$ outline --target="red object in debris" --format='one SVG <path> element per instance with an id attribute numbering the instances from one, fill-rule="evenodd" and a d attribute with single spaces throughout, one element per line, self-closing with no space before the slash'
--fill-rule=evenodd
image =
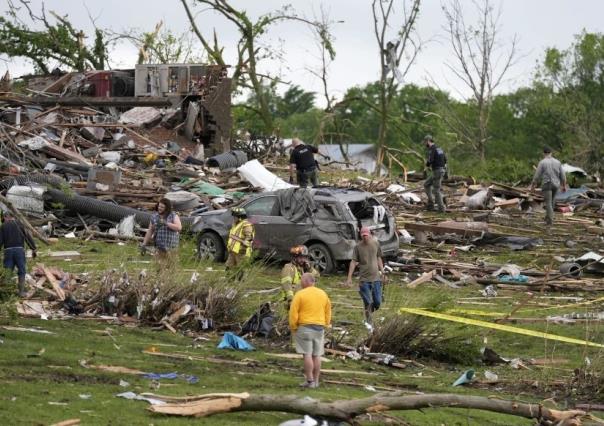
<path id="1" fill-rule="evenodd" d="M 98 71 L 100 72 L 95 72 L 86 79 L 90 82 L 94 84 L 94 97 L 111 97 L 111 79 L 112 71 Z"/>
<path id="2" fill-rule="evenodd" d="M 558 211 L 562 213 L 567 213 L 572 212 L 572 210 L 570 206 L 561 206 L 557 208 Z"/>

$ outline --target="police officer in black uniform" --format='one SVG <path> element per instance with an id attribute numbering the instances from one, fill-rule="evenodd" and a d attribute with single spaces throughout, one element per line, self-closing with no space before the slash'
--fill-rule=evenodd
<path id="1" fill-rule="evenodd" d="M 445 212 L 445 207 L 441 191 L 442 180 L 446 173 L 447 159 L 443 150 L 435 144 L 431 135 L 426 135 L 423 140 L 425 145 L 428 149 L 428 158 L 426 164 L 431 170 L 431 174 L 425 182 L 424 187 L 428 199 L 427 208 L 429 210 L 434 210 L 435 206 L 434 204 L 435 200 L 439 212 Z"/>
<path id="2" fill-rule="evenodd" d="M 294 138 L 292 142 L 294 148 L 292 150 L 289 163 L 290 173 L 290 183 L 293 183 L 294 168 L 296 172 L 298 185 L 302 188 L 307 188 L 309 180 L 311 182 L 313 187 L 318 186 L 317 177 L 317 165 L 313 154 L 318 153 L 318 149 L 313 146 L 303 144 L 299 139 Z"/>

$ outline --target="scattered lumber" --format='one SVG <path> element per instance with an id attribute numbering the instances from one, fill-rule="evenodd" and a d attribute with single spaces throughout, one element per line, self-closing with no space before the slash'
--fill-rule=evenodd
<path id="1" fill-rule="evenodd" d="M 51 285 L 56 295 L 57 299 L 61 301 L 65 300 L 65 293 L 63 289 L 61 287 L 59 283 L 52 272 L 42 264 L 38 265 L 43 271 L 48 281 Z"/>
<path id="2" fill-rule="evenodd" d="M 419 285 L 430 281 L 436 276 L 436 273 L 433 269 L 432 271 L 424 273 L 418 278 L 408 284 L 407 285 L 408 288 L 415 288 Z"/>

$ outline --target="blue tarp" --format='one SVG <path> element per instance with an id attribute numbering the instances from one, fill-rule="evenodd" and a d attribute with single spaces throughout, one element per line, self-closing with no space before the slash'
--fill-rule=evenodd
<path id="1" fill-rule="evenodd" d="M 522 283 L 527 283 L 528 281 L 528 276 L 520 274 L 520 275 L 513 277 L 515 276 L 509 275 L 502 275 L 497 278 L 501 282 Z"/>
<path id="2" fill-rule="evenodd" d="M 219 349 L 231 349 L 249 351 L 256 349 L 251 345 L 244 339 L 236 335 L 231 332 L 226 332 L 224 335 L 222 340 L 217 347 Z"/>
<path id="3" fill-rule="evenodd" d="M 181 378 L 192 384 L 200 382 L 197 376 L 191 375 L 179 374 L 176 372 L 172 372 L 168 373 L 147 373 L 142 376 L 148 379 L 154 380 L 167 379 L 174 379 Z"/>
<path id="4" fill-rule="evenodd" d="M 557 192 L 555 200 L 563 202 L 571 200 L 577 198 L 586 193 L 591 189 L 583 186 L 579 188 L 569 188 L 564 192 Z"/>

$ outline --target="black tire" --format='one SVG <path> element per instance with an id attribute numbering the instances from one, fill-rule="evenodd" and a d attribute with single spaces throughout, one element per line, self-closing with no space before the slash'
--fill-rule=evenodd
<path id="1" fill-rule="evenodd" d="M 197 244 L 197 260 L 212 260 L 216 262 L 220 262 L 225 260 L 225 247 L 221 237 L 213 232 L 205 232 L 198 237 Z"/>
<path id="2" fill-rule="evenodd" d="M 308 247 L 309 253 L 309 259 L 315 268 L 322 274 L 332 274 L 335 270 L 335 264 L 333 258 L 329 249 L 323 244 L 319 243 L 315 243 Z"/>

